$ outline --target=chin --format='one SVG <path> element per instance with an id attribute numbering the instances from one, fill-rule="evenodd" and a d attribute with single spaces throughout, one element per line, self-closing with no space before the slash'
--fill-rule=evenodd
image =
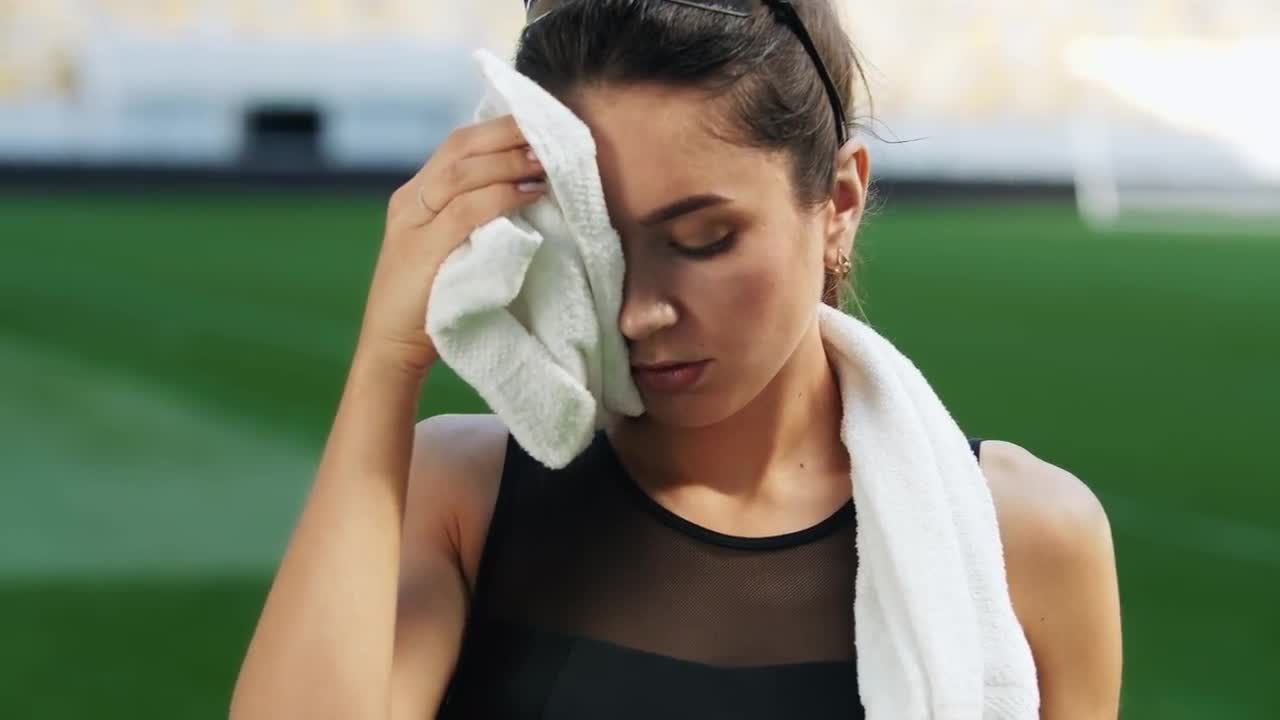
<path id="1" fill-rule="evenodd" d="M 642 393 L 646 412 L 638 419 L 668 427 L 683 429 L 696 429 L 714 425 L 732 416 L 741 408 L 726 402 L 723 396 L 703 394 L 674 395 Z"/>

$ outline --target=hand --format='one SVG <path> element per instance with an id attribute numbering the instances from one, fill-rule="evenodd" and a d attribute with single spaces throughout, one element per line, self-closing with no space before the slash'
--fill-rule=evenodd
<path id="1" fill-rule="evenodd" d="M 513 119 L 510 115 L 458 128 L 448 136 L 417 174 L 393 193 L 389 201 L 385 231 L 370 288 L 356 353 L 424 376 L 437 357 L 436 349 L 424 328 L 430 291 L 441 263 L 479 226 L 530 204 L 544 195 L 546 187 L 543 171 Z"/>

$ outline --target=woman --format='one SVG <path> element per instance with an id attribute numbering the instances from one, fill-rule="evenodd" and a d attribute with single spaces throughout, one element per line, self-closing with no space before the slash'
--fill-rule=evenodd
<path id="1" fill-rule="evenodd" d="M 868 150 L 844 126 L 861 70 L 827 2 L 758 3 L 657 0 L 564 0 L 534 3 L 516 66 L 562 99 L 593 131 L 610 215 L 622 238 L 627 270 L 621 325 L 647 412 L 609 427 L 571 466 L 553 473 L 531 461 L 493 416 L 445 416 L 414 424 L 421 383 L 438 358 L 422 328 L 431 280 L 443 259 L 477 226 L 541 198 L 540 169 L 510 117 L 454 131 L 416 176 L 391 196 L 386 230 L 347 384 L 309 497 L 266 602 L 235 689 L 233 718 L 611 717 L 847 718 L 860 716 L 851 612 L 855 566 L 849 461 L 838 432 L 842 409 L 817 325 L 818 302 L 836 303 L 868 192 Z M 1078 479 L 1009 442 L 973 443 L 996 502 L 1014 607 L 1037 662 L 1044 719 L 1116 718 L 1120 672 L 1118 592 L 1108 522 L 1096 498 Z"/>

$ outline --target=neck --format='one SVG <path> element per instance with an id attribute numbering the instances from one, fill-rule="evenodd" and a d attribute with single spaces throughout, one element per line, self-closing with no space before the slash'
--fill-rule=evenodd
<path id="1" fill-rule="evenodd" d="M 661 492 L 699 485 L 718 495 L 732 496 L 737 500 L 776 499 L 814 492 L 829 493 L 830 489 L 797 487 L 796 475 L 821 475 L 843 478 L 841 488 L 848 489 L 847 455 L 839 435 L 843 407 L 835 374 L 829 363 L 815 320 L 786 364 L 753 400 L 733 415 L 713 425 L 696 428 L 683 428 L 660 424 L 644 418 L 622 420 L 611 429 L 612 441 L 638 481 Z"/>

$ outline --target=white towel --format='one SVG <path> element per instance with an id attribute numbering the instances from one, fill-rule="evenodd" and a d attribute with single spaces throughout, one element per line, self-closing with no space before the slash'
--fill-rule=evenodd
<path id="1" fill-rule="evenodd" d="M 475 230 L 438 270 L 429 301 L 426 328 L 443 360 L 485 400 L 528 454 L 549 467 L 562 468 L 581 452 L 612 412 L 638 416 L 644 408 L 631 374 L 626 347 L 618 327 L 624 269 L 619 237 L 609 220 L 597 168 L 594 141 L 587 126 L 547 92 L 487 50 L 474 53 L 486 82 L 485 94 L 475 115 L 477 121 L 511 114 L 543 166 L 549 182 L 549 194 L 513 217 L 500 217 Z"/>
<path id="2" fill-rule="evenodd" d="M 858 509 L 855 619 L 860 698 L 870 720 L 1033 720 L 1038 715 L 1039 695 L 1032 654 L 1011 607 L 992 495 L 964 435 L 916 366 L 869 326 L 830 307 L 816 305 L 821 334 L 837 372 L 844 408 L 841 436 L 850 454 L 854 501 Z M 590 442 L 589 414 L 595 422 L 613 412 L 635 415 L 641 409 L 616 324 L 622 285 L 622 258 L 619 240 L 607 222 L 588 130 L 561 105 L 507 65 L 483 51 L 478 55 L 493 94 L 482 109 L 487 114 L 508 107 L 545 163 L 555 197 L 510 220 L 498 220 L 478 230 L 445 264 L 433 292 L 428 327 L 446 361 L 481 392 L 525 449 L 542 462 L 558 468 Z"/>
<path id="3" fill-rule="evenodd" d="M 858 513 L 856 544 L 859 558 L 854 604 L 859 683 L 868 718 L 1029 720 L 1038 717 L 1039 693 L 1031 651 L 1011 606 L 992 494 L 964 434 L 916 366 L 881 335 L 855 318 L 824 305 L 818 307 L 821 335 L 839 379 L 843 410 L 841 437 L 850 455 L 854 500 Z"/>

